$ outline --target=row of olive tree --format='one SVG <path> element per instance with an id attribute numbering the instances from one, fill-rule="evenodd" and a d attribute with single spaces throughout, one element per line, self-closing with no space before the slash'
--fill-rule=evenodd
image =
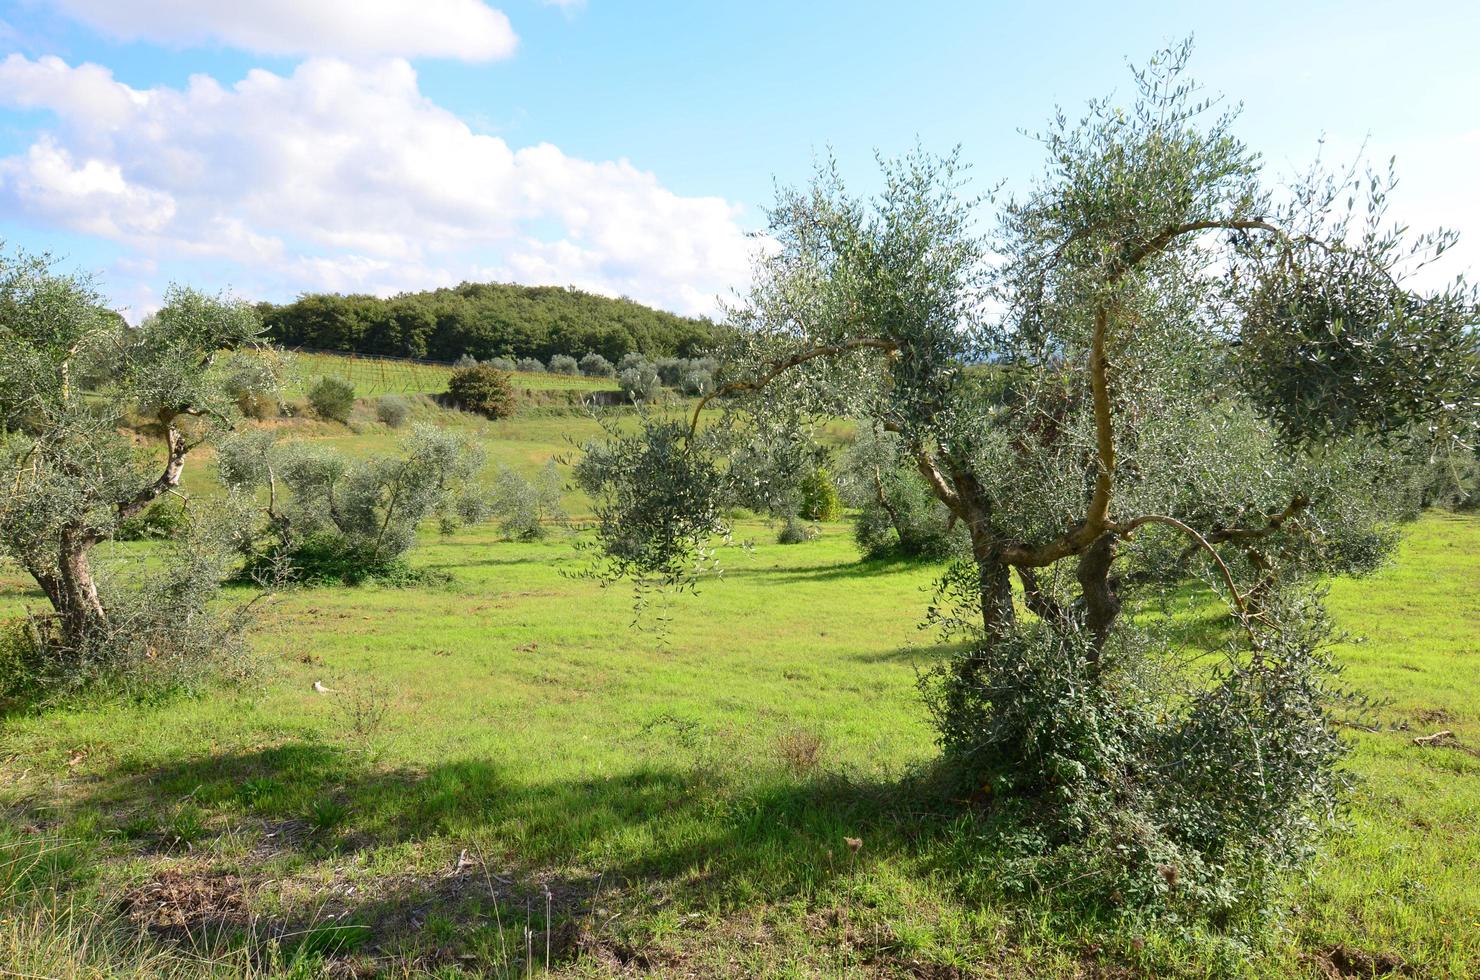
<path id="1" fill-rule="evenodd" d="M 959 161 L 917 153 L 884 167 L 883 189 L 872 199 L 849 194 L 834 168 L 823 168 L 809 189 L 783 192 L 770 216 L 775 249 L 760 260 L 749 299 L 731 314 L 737 334 L 722 356 L 726 422 L 703 426 L 659 417 L 590 449 L 582 471 L 595 497 L 606 572 L 660 584 L 687 584 L 712 561 L 728 503 L 767 479 L 735 451 L 756 430 L 806 434 L 819 418 L 845 414 L 889 440 L 874 456 L 906 460 L 965 539 L 965 556 L 944 579 L 932 619 L 971 640 L 966 651 L 929 674 L 924 688 L 952 774 L 998 800 L 1024 864 L 1004 863 L 1004 877 L 1111 901 L 1225 912 L 1259 899 L 1269 875 L 1302 855 L 1313 827 L 1338 804 L 1341 710 L 1313 576 L 1371 568 L 1393 544 L 1392 525 L 1408 513 L 1405 441 L 1418 431 L 1443 444 L 1465 437 L 1477 399 L 1476 295 L 1462 284 L 1418 293 L 1405 276 L 1453 242 L 1447 232 L 1410 239 L 1384 217 L 1389 178 L 1313 172 L 1287 189 L 1268 186 L 1260 160 L 1184 77 L 1185 46 L 1138 71 L 1131 105 L 1094 102 L 1076 122 L 1061 114 L 1040 137 L 1048 165 L 1027 196 L 1001 201 L 994 231 L 980 230 L 981 201 L 966 195 Z M 1228 605 L 1233 633 L 1207 650 L 1166 633 L 1164 613 L 1188 568 L 1201 569 Z"/>

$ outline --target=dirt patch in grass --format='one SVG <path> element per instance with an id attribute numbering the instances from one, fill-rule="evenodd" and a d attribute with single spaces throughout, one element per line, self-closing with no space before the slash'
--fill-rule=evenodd
<path id="1" fill-rule="evenodd" d="M 1346 978 L 1371 978 L 1407 973 L 1406 965 L 1401 956 L 1387 951 L 1371 952 L 1339 943 L 1314 955 L 1311 959 L 1322 973 L 1333 980 L 1342 980 Z"/>
<path id="2" fill-rule="evenodd" d="M 131 921 L 154 932 L 169 934 L 195 930 L 201 927 L 240 924 L 245 921 L 247 895 L 241 879 L 236 876 L 202 868 L 175 867 L 162 870 L 151 879 L 128 890 L 122 898 L 123 910 Z"/>

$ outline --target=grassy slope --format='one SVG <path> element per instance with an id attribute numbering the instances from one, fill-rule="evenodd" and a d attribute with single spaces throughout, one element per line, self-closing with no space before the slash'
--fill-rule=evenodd
<path id="1" fill-rule="evenodd" d="M 427 541 L 414 560 L 455 574 L 448 588 L 301 591 L 279 601 L 257 643 L 265 668 L 252 682 L 161 705 L 100 705 L 7 720 L 0 736 L 0 832 L 14 855 L 47 854 L 3 866 L 83 908 L 111 917 L 127 888 L 172 867 L 201 882 L 226 872 L 247 882 L 250 908 L 203 915 L 188 948 L 220 953 L 247 932 L 321 946 L 337 936 L 381 966 L 399 956 L 453 969 L 521 971 L 526 925 L 542 961 L 548 887 L 553 960 L 577 974 L 626 967 L 696 973 L 909 973 L 928 969 L 1066 975 L 1107 965 L 1196 975 L 1223 971 L 1216 949 L 1121 929 L 1096 951 L 1083 923 L 970 896 L 972 855 L 949 848 L 950 826 L 898 790 L 902 776 L 933 753 L 912 670 L 942 653 L 917 628 L 933 570 L 921 566 L 860 564 L 841 524 L 812 544 L 731 553 L 725 579 L 673 604 L 667 642 L 631 629 L 631 593 L 565 575 L 582 567 L 569 537 L 532 545 L 503 542 L 488 528 Z M 1291 883 L 1289 913 L 1251 969 L 1272 977 L 1316 970 L 1306 953 L 1335 946 L 1398 953 L 1429 976 L 1480 973 L 1480 760 L 1456 748 L 1415 748 L 1411 735 L 1447 727 L 1469 746 L 1480 742 L 1480 520 L 1433 516 L 1414 527 L 1395 566 L 1366 581 L 1336 583 L 1331 602 L 1341 625 L 1366 639 L 1343 649 L 1352 685 L 1392 699 L 1383 719 L 1412 730 L 1355 734 L 1354 769 L 1361 775 L 1351 832 L 1334 836 L 1307 879 Z M 451 415 L 484 437 L 495 459 L 532 468 L 589 424 L 554 415 L 491 424 Z M 48 949 L 33 919 L 0 918 L 0 958 L 50 976 L 76 970 L 76 954 Z M 394 433 L 310 425 L 304 431 L 364 452 L 385 447 Z M 0 615 L 34 599 L 14 575 L 0 582 Z M 842 845 L 845 835 L 865 841 L 857 855 Z"/>
<path id="2" fill-rule="evenodd" d="M 294 398 L 303 397 L 311 384 L 321 376 L 345 379 L 355 386 L 358 396 L 367 397 L 389 394 L 434 393 L 444 391 L 453 369 L 446 366 L 401 360 L 312 353 L 296 353 L 291 356 L 291 376 L 286 380 L 287 395 Z M 514 387 L 534 391 L 561 390 L 593 391 L 617 389 L 612 379 L 530 372 L 512 372 Z"/>

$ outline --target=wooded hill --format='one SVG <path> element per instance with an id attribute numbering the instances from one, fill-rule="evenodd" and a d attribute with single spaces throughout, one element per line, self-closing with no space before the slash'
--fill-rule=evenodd
<path id="1" fill-rule="evenodd" d="M 496 357 L 535 357 L 547 362 L 552 355 L 598 353 L 613 361 L 634 350 L 650 357 L 691 356 L 713 345 L 718 327 L 708 319 L 684 317 L 655 309 L 625 298 L 615 299 L 565 287 L 535 287 L 501 283 L 464 283 L 456 287 L 399 295 L 385 299 L 367 295 L 308 294 L 287 305 L 260 303 L 258 309 L 274 341 L 285 346 L 452 361 L 466 353 L 481 360 Z"/>

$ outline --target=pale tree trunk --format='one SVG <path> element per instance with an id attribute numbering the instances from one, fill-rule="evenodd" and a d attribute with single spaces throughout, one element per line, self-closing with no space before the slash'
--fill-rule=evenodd
<path id="1" fill-rule="evenodd" d="M 95 539 L 74 531 L 65 531 L 60 537 L 55 558 L 55 570 L 28 565 L 27 569 L 46 595 L 55 613 L 62 646 L 74 655 L 83 650 L 90 640 L 106 628 L 107 615 L 99 597 L 88 554 Z"/>
<path id="2" fill-rule="evenodd" d="M 101 540 L 94 532 L 76 527 L 63 528 L 57 537 L 54 568 L 37 562 L 27 562 L 27 569 L 43 590 L 55 611 L 63 647 L 74 655 L 84 650 L 91 641 L 106 633 L 109 614 L 101 601 L 89 557 L 90 550 Z M 166 460 L 164 469 L 157 479 L 134 495 L 115 506 L 119 520 L 135 516 L 156 499 L 179 485 L 189 444 L 170 418 L 162 420 L 165 425 Z"/>

